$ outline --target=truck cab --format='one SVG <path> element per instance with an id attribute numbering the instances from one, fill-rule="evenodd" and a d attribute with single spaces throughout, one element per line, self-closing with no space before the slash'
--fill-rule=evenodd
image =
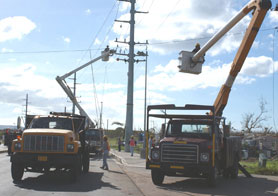
<path id="1" fill-rule="evenodd" d="M 50 115 L 44 116 L 35 116 L 32 120 L 28 128 L 24 130 L 22 137 L 13 141 L 12 146 L 11 166 L 12 180 L 17 181 L 22 179 L 24 172 L 33 172 L 44 173 L 52 171 L 69 171 L 71 174 L 72 180 L 75 181 L 80 171 L 88 172 L 89 168 L 89 154 L 88 147 L 85 141 L 84 130 L 85 118 L 84 116 L 74 115 L 67 113 L 51 113 Z"/>
<path id="2" fill-rule="evenodd" d="M 89 152 L 91 153 L 100 154 L 102 152 L 103 136 L 103 131 L 100 129 L 92 128 L 90 128 L 85 131 L 85 139 L 88 143 L 89 147 Z"/>
<path id="3" fill-rule="evenodd" d="M 148 107 L 148 123 L 150 118 L 161 118 L 168 119 L 167 127 L 164 133 L 164 137 L 160 140 L 159 145 L 151 148 L 149 155 L 146 160 L 146 168 L 151 169 L 152 179 L 154 184 L 158 185 L 162 184 L 165 176 L 201 177 L 208 179 L 208 184 L 214 186 L 218 175 L 223 175 L 226 177 L 236 178 L 238 173 L 238 162 L 240 159 L 240 137 L 230 137 L 227 133 L 225 122 L 225 118 L 214 116 L 214 106 L 192 105 L 187 105 L 184 107 L 177 107 L 174 105 L 157 105 Z M 189 114 L 184 113 L 182 110 L 206 110 L 210 111 L 203 115 Z M 151 113 L 155 110 L 166 110 L 165 114 Z"/>

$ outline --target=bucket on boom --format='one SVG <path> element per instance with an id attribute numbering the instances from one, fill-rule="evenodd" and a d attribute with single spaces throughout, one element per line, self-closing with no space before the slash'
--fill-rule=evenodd
<path id="1" fill-rule="evenodd" d="M 182 51 L 179 54 L 179 65 L 178 67 L 180 72 L 195 74 L 200 74 L 202 71 L 202 66 L 205 60 L 204 61 L 204 56 L 205 55 L 201 56 L 195 63 L 192 59 L 196 52 Z"/>

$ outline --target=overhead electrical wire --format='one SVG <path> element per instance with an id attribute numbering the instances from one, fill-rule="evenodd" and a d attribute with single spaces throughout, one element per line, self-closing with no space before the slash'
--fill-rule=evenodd
<path id="1" fill-rule="evenodd" d="M 114 23 L 115 22 L 113 22 L 108 30 L 105 35 L 98 49 L 100 49 L 103 45 L 106 38 L 110 33 L 113 27 Z M 119 4 L 118 2 L 118 7 L 116 11 L 116 16 L 115 14 L 114 20 L 117 18 L 119 10 Z M 94 55 L 94 58 L 97 54 L 96 52 Z M 115 7 L 114 5 L 113 8 Z"/>
<path id="2" fill-rule="evenodd" d="M 107 15 L 101 26 L 97 32 L 94 38 L 90 44 L 88 48 L 89 49 L 91 48 L 99 34 L 106 23 L 115 6 L 117 2 L 116 0 L 115 2 Z M 87 53 L 84 53 L 84 54 L 80 61 L 81 62 L 84 58 Z"/>
<path id="3" fill-rule="evenodd" d="M 73 52 L 77 52 L 88 51 L 86 52 L 92 51 L 96 51 L 94 50 L 101 51 L 105 49 L 106 48 L 97 48 L 93 49 L 86 49 L 68 50 L 62 50 L 44 51 L 28 51 L 10 52 L 0 52 L 0 54 L 34 54 L 39 53 L 37 54 L 44 53 L 60 53 Z M 159 42 L 149 42 L 148 46 L 149 45 L 162 45 L 179 43 L 183 42 L 194 41 L 204 39 L 209 39 L 213 36 L 209 36 L 205 37 L 201 37 L 188 39 L 180 40 L 169 41 Z M 262 29 L 259 31 L 265 31 L 274 30 L 278 28 L 278 27 L 273 27 L 275 28 L 270 28 Z M 233 33 L 227 34 L 230 35 L 234 35 L 243 34 L 243 32 L 239 32 L 237 33 Z M 224 35 L 224 37 L 227 36 L 227 35 Z M 140 45 L 139 43 L 138 45 Z"/>
<path id="4" fill-rule="evenodd" d="M 38 53 L 36 54 L 47 53 L 61 53 L 76 52 L 92 51 L 96 50 L 101 51 L 99 50 L 104 50 L 104 48 L 99 48 L 97 49 L 84 49 L 68 50 L 54 50 L 38 51 L 26 51 L 10 52 L 0 52 L 0 54 L 34 54 Z"/>
<path id="5" fill-rule="evenodd" d="M 180 2 L 182 0 L 178 0 L 174 6 L 168 14 L 164 19 L 159 25 L 156 30 L 157 32 L 161 27 L 164 23 L 165 23 L 168 18 L 172 13 L 176 7 Z"/>
<path id="6" fill-rule="evenodd" d="M 91 65 L 91 73 L 93 85 L 94 99 L 95 103 L 96 113 L 97 119 L 99 116 L 99 111 L 98 113 L 100 106 L 99 108 L 99 104 L 97 94 L 95 83 L 94 70 L 92 64 Z M 90 60 L 91 58 L 91 52 L 90 54 Z"/>
<path id="7" fill-rule="evenodd" d="M 278 28 L 277 26 L 274 30 L 273 35 L 273 41 L 272 39 L 273 43 L 272 59 L 273 61 L 273 78 L 272 93 L 273 97 L 272 95 L 273 101 L 272 99 L 273 103 L 273 123 L 276 134 L 277 132 L 276 124 L 275 113 L 275 34 L 277 30 L 278 32 Z"/>

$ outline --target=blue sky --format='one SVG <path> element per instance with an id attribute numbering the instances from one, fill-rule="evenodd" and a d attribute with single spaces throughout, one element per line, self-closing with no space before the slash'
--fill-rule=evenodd
<path id="1" fill-rule="evenodd" d="M 129 31 L 128 24 L 115 22 L 114 19 L 129 20 L 129 3 L 120 2 L 113 0 L 97 0 L 91 1 L 61 0 L 57 1 L 43 0 L 39 1 L 31 0 L 24 1 L 18 0 L 2 0 L 0 10 L 0 106 L 1 110 L 0 119 L 0 124 L 15 124 L 17 117 L 23 115 L 26 94 L 29 94 L 30 105 L 28 112 L 32 114 L 46 114 L 50 111 L 63 111 L 65 106 L 70 111 L 71 106 L 65 94 L 55 80 L 56 75 L 60 76 L 95 57 L 99 56 L 101 51 L 107 45 L 116 50 L 115 39 L 122 40 L 129 39 Z M 199 75 L 191 75 L 178 72 L 178 55 L 181 50 L 192 50 L 198 41 L 202 45 L 238 11 L 249 1 L 229 0 L 211 0 L 207 1 L 197 0 L 175 0 L 171 1 L 161 0 L 137 0 L 136 10 L 149 11 L 149 14 L 136 14 L 135 42 L 142 42 L 149 41 L 148 76 L 148 89 L 147 104 L 154 104 L 174 103 L 178 105 L 190 104 L 213 104 L 221 85 L 225 82 L 232 61 L 240 43 L 243 34 L 251 18 L 251 13 L 247 16 L 226 36 L 206 53 L 206 61 L 203 66 L 203 72 Z M 242 114 L 251 112 L 259 113 L 259 98 L 266 100 L 269 119 L 264 125 L 274 128 L 274 123 L 278 124 L 278 90 L 278 78 L 277 74 L 278 66 L 278 32 L 274 28 L 278 26 L 278 12 L 269 12 L 266 17 L 245 63 L 232 89 L 224 114 L 236 129 L 241 129 Z M 127 74 L 128 64 L 116 61 L 117 56 L 112 56 L 109 62 L 97 62 L 77 74 L 77 93 L 82 106 L 95 121 L 99 120 L 100 102 L 103 102 L 103 115 L 105 126 L 108 118 L 110 128 L 113 121 L 125 122 L 127 82 Z M 134 129 L 143 128 L 144 86 L 144 63 L 139 63 L 135 65 L 134 91 Z M 127 46 L 118 44 L 118 51 L 128 52 Z M 145 46 L 136 45 L 135 52 L 145 50 Z M 72 86 L 72 80 L 67 80 L 68 84 Z M 272 0 L 273 7 L 278 1 Z"/>

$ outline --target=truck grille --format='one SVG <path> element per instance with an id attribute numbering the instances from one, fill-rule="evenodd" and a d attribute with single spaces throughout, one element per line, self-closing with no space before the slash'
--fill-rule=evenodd
<path id="1" fill-rule="evenodd" d="M 63 152 L 64 150 L 64 136 L 57 136 L 39 135 L 25 135 L 24 138 L 24 148 L 23 146 L 24 151 L 47 152 Z"/>
<path id="2" fill-rule="evenodd" d="M 163 143 L 162 143 L 161 147 L 162 147 L 161 161 L 164 162 L 186 163 L 192 163 L 196 164 L 199 162 L 198 155 L 198 145 L 184 144 Z"/>

